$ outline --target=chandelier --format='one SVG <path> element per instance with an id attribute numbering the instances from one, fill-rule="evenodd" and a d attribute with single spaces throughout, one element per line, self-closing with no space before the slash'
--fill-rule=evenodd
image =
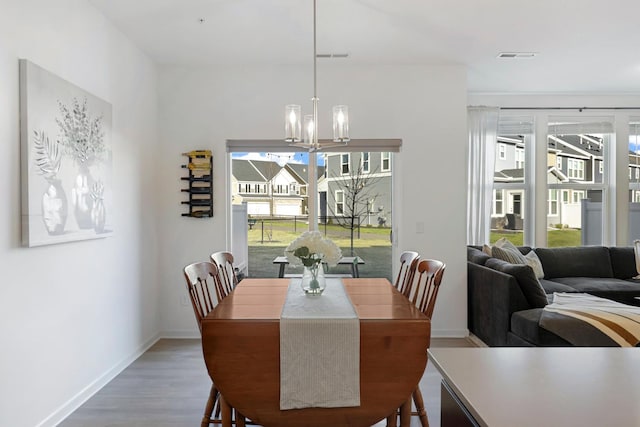
<path id="1" fill-rule="evenodd" d="M 316 0 L 313 0 L 313 83 L 312 114 L 301 116 L 301 105 L 287 105 L 285 116 L 285 140 L 291 145 L 306 148 L 309 152 L 321 150 L 325 148 L 344 145 L 350 140 L 349 135 L 348 106 L 344 105 L 338 105 L 333 107 L 333 142 L 329 141 L 320 143 L 317 130 L 318 116 L 317 75 L 316 29 Z M 301 118 L 303 119 L 304 125 L 302 125 Z"/>

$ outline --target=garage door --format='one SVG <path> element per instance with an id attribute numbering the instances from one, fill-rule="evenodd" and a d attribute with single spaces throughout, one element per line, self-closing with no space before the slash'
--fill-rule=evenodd
<path id="1" fill-rule="evenodd" d="M 286 203 L 278 203 L 275 207 L 275 211 L 276 215 L 283 216 L 292 216 L 301 214 L 301 209 L 299 203 L 294 204 Z"/>
<path id="2" fill-rule="evenodd" d="M 270 214 L 269 209 L 269 202 L 248 202 L 247 205 L 247 211 L 249 215 L 268 215 Z"/>

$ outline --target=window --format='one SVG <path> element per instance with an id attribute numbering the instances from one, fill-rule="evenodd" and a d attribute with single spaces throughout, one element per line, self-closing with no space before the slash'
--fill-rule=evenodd
<path id="1" fill-rule="evenodd" d="M 584 179 L 584 161 L 579 159 L 568 159 L 568 177 L 570 178 L 582 180 Z"/>
<path id="2" fill-rule="evenodd" d="M 362 155 L 362 172 L 366 173 L 370 172 L 370 153 L 368 152 L 363 152 Z"/>
<path id="3" fill-rule="evenodd" d="M 346 153 L 345 154 L 341 154 L 341 174 L 345 175 L 350 173 L 350 166 L 349 168 L 350 160 L 350 154 Z"/>
<path id="4" fill-rule="evenodd" d="M 554 216 L 558 214 L 558 190 L 552 189 L 551 188 L 548 192 L 548 215 L 554 215 Z"/>
<path id="5" fill-rule="evenodd" d="M 525 153 L 524 152 L 524 148 L 516 148 L 515 151 L 515 168 L 518 169 L 524 169 L 524 157 Z"/>
<path id="6" fill-rule="evenodd" d="M 564 204 L 568 204 L 570 199 L 569 198 L 569 190 L 562 190 L 562 201 Z"/>
<path id="7" fill-rule="evenodd" d="M 495 190 L 494 188 L 493 193 L 494 191 L 493 204 L 493 214 L 498 216 L 502 216 L 504 214 L 503 205 L 503 191 L 501 190 Z"/>
<path id="8" fill-rule="evenodd" d="M 573 203 L 576 204 L 580 203 L 582 199 L 586 198 L 585 197 L 585 192 L 583 191 L 575 191 L 574 189 L 573 194 Z"/>
<path id="9" fill-rule="evenodd" d="M 527 160 L 528 150 L 531 146 L 533 134 L 533 118 L 529 116 L 505 115 L 500 116 L 498 124 L 498 132 L 494 166 L 494 172 L 491 229 L 490 244 L 503 237 L 518 245 L 522 245 L 526 236 L 527 218 L 525 207 L 528 203 L 525 199 L 528 193 L 526 180 L 527 172 Z"/>
<path id="10" fill-rule="evenodd" d="M 391 169 L 391 153 L 389 152 L 382 152 L 381 155 L 381 171 L 390 171 Z"/>
<path id="11" fill-rule="evenodd" d="M 344 215 L 344 192 L 341 190 L 337 190 L 335 193 L 335 209 L 336 215 Z"/>

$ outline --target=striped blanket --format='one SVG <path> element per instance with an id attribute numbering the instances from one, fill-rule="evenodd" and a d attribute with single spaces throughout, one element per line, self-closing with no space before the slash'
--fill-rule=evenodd
<path id="1" fill-rule="evenodd" d="M 569 341 L 572 345 L 585 346 L 615 345 L 623 347 L 640 347 L 640 307 L 631 306 L 588 294 L 580 293 L 554 293 L 553 302 L 544 308 L 540 321 L 540 326 Z M 607 337 L 594 337 L 594 332 L 602 334 Z M 565 316 L 577 321 L 565 321 Z M 603 344 L 607 341 L 611 344 Z"/>

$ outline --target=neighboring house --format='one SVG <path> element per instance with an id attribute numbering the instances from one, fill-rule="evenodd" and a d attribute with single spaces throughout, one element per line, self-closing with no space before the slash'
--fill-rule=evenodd
<path id="1" fill-rule="evenodd" d="M 362 174 L 372 178 L 371 188 L 364 193 L 368 195 L 366 202 L 368 206 L 364 208 L 367 213 L 360 218 L 361 225 L 386 226 L 391 226 L 392 202 L 392 155 L 388 152 L 355 152 L 351 153 L 325 153 L 325 162 L 326 172 L 325 176 L 326 185 L 321 192 L 319 185 L 320 201 L 320 216 L 341 216 L 350 215 L 344 204 L 349 190 L 345 187 L 350 181 L 351 174 L 361 170 Z"/>
<path id="2" fill-rule="evenodd" d="M 306 171 L 308 166 L 304 164 L 287 164 L 281 167 L 277 162 L 271 161 L 236 159 L 232 159 L 232 200 L 234 204 L 246 202 L 249 215 L 260 216 L 298 216 L 307 214 L 308 198 Z M 319 173 L 324 174 L 324 168 L 319 168 Z"/>
<path id="3" fill-rule="evenodd" d="M 600 202 L 603 194 L 600 190 L 593 191 L 580 185 L 602 183 L 604 178 L 603 155 L 604 145 L 601 138 L 590 135 L 548 135 L 547 167 L 547 184 L 568 184 L 578 184 L 577 188 L 548 188 L 548 202 L 547 225 L 561 224 L 573 228 L 581 228 L 581 200 L 587 198 L 595 202 Z M 522 221 L 525 217 L 524 198 L 524 142 L 522 137 L 509 137 L 499 136 L 497 140 L 492 209 L 492 228 L 501 228 L 522 229 Z M 632 183 L 629 201 L 640 201 L 640 159 L 638 155 L 629 151 L 629 178 Z M 515 185 L 502 185 L 510 183 Z M 633 185 L 634 179 L 637 185 Z"/>

